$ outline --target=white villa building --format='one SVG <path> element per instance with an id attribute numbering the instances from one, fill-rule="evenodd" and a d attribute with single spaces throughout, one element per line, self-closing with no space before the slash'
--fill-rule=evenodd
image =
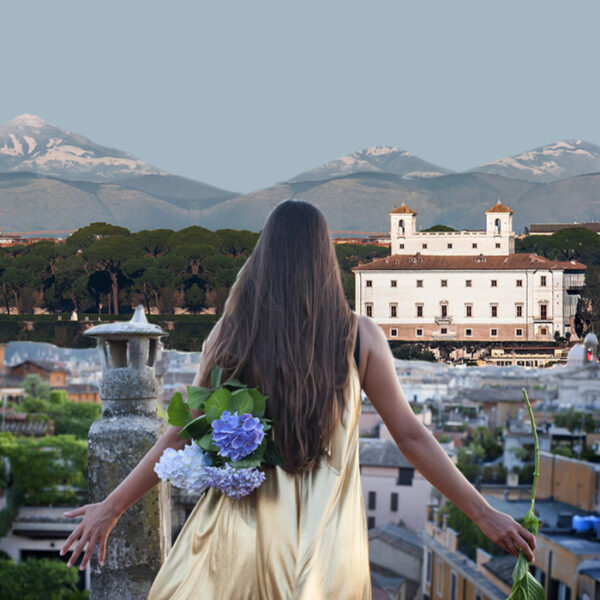
<path id="1" fill-rule="evenodd" d="M 355 304 L 357 312 L 372 317 L 381 327 L 389 339 L 420 341 L 445 340 L 502 341 L 553 341 L 555 332 L 562 336 L 568 332 L 575 337 L 573 322 L 580 290 L 584 283 L 585 265 L 573 261 L 563 262 L 550 260 L 535 254 L 514 254 L 513 211 L 499 201 L 486 212 L 486 229 L 482 231 L 417 232 L 416 212 L 404 204 L 391 210 L 391 256 L 355 268 Z"/>

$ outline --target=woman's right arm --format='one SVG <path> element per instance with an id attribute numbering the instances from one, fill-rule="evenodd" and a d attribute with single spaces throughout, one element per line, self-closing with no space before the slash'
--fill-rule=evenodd
<path id="1" fill-rule="evenodd" d="M 180 429 L 170 426 L 130 473 L 102 502 L 85 505 L 64 514 L 68 517 L 84 516 L 82 520 L 74 530 L 61 548 L 60 555 L 64 555 L 75 542 L 77 542 L 68 563 L 69 567 L 73 565 L 87 544 L 85 554 L 80 565 L 81 570 L 85 569 L 96 545 L 99 544 L 99 562 L 101 566 L 104 562 L 106 539 L 123 513 L 156 485 L 160 481 L 154 470 L 154 466 L 167 448 L 182 449 L 187 442 L 177 434 Z"/>

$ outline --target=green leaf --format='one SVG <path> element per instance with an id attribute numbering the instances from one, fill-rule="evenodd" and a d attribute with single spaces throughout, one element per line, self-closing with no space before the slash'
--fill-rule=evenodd
<path id="1" fill-rule="evenodd" d="M 246 389 L 240 389 L 232 394 L 228 404 L 228 410 L 233 413 L 237 411 L 240 416 L 245 413 L 251 413 L 254 407 L 253 399 Z"/>
<path id="2" fill-rule="evenodd" d="M 534 535 L 537 535 L 539 528 L 539 520 L 537 516 L 530 510 L 526 515 L 523 521 L 523 526 Z"/>
<path id="3" fill-rule="evenodd" d="M 199 439 L 203 437 L 208 430 L 210 426 L 206 419 L 206 415 L 204 414 L 194 419 L 185 426 L 181 433 L 185 432 L 194 439 Z"/>
<path id="4" fill-rule="evenodd" d="M 512 576 L 513 582 L 516 582 L 525 578 L 528 571 L 528 563 L 523 553 L 520 551 Z"/>
<path id="5" fill-rule="evenodd" d="M 266 406 L 266 400 L 268 397 L 264 395 L 256 388 L 252 388 L 247 390 L 253 399 L 253 403 L 254 407 L 252 413 L 253 417 L 262 417 L 264 414 Z"/>
<path id="6" fill-rule="evenodd" d="M 218 452 L 219 448 L 213 443 L 212 438 L 212 432 L 207 432 L 198 442 L 198 444 L 203 450 L 211 452 Z"/>
<path id="7" fill-rule="evenodd" d="M 230 465 L 235 468 L 251 468 L 260 465 L 263 460 L 263 458 L 267 444 L 267 439 L 263 437 L 263 440 L 258 448 L 254 452 L 247 456 L 237 461 L 230 462 Z"/>
<path id="8" fill-rule="evenodd" d="M 223 384 L 224 386 L 234 388 L 246 388 L 247 386 L 236 379 L 230 379 Z"/>
<path id="9" fill-rule="evenodd" d="M 231 397 L 231 392 L 224 388 L 219 388 L 213 393 L 205 403 L 205 412 L 207 421 L 210 423 L 216 419 L 220 418 L 221 414 L 228 408 L 229 401 Z"/>
<path id="10" fill-rule="evenodd" d="M 222 373 L 222 369 L 216 365 L 213 365 L 210 370 L 210 378 L 211 386 L 213 389 L 217 388 L 220 384 Z"/>
<path id="11" fill-rule="evenodd" d="M 213 389 L 196 386 L 187 386 L 187 401 L 191 408 L 198 410 L 203 408 L 203 404 L 210 396 L 213 392 Z"/>
<path id="12" fill-rule="evenodd" d="M 193 419 L 188 404 L 183 399 L 181 392 L 176 392 L 172 397 L 167 411 L 169 424 L 178 427 L 184 426 Z"/>
<path id="13" fill-rule="evenodd" d="M 512 592 L 507 600 L 545 600 L 545 593 L 544 589 L 541 585 L 529 571 L 526 571 L 524 576 L 513 584 Z"/>

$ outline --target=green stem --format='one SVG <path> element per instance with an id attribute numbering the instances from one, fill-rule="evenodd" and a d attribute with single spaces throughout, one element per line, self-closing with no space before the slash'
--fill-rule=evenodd
<path id="1" fill-rule="evenodd" d="M 538 439 L 532 408 L 526 390 L 522 390 L 527 407 L 533 435 L 534 439 L 535 463 L 533 477 L 530 511 L 533 513 L 534 509 L 535 496 L 537 481 L 539 474 L 539 446 Z"/>

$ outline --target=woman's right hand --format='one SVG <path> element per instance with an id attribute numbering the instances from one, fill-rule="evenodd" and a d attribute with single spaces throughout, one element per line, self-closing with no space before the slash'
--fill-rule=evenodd
<path id="1" fill-rule="evenodd" d="M 108 503 L 104 502 L 86 505 L 63 514 L 68 518 L 83 516 L 82 520 L 73 531 L 61 548 L 60 555 L 63 556 L 75 542 L 77 542 L 67 563 L 69 567 L 73 566 L 86 545 L 85 553 L 80 565 L 80 571 L 85 569 L 93 553 L 95 546 L 99 544 L 99 565 L 103 565 L 105 554 L 106 541 L 109 534 L 116 524 L 121 515 L 116 513 Z"/>

